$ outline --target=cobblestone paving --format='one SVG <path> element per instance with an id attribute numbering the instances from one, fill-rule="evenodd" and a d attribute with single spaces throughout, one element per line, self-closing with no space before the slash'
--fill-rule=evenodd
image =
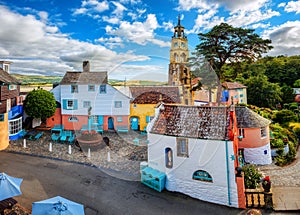
<path id="1" fill-rule="evenodd" d="M 138 132 L 121 133 L 109 132 L 104 132 L 103 137 L 105 136 L 110 139 L 110 147 L 104 146 L 100 149 L 90 151 L 90 158 L 87 149 L 80 151 L 79 147 L 72 145 L 71 148 L 71 154 L 69 154 L 69 145 L 61 143 L 53 143 L 50 131 L 45 131 L 43 136 L 38 140 L 34 141 L 26 140 L 26 148 L 24 148 L 24 143 L 23 139 L 11 141 L 9 146 L 5 151 L 23 153 L 33 155 L 42 156 L 87 164 L 96 166 L 110 175 L 127 180 L 140 180 L 139 172 L 140 166 L 140 161 L 147 161 L 147 147 L 146 140 L 147 136 L 143 135 Z M 52 152 L 49 151 L 49 143 L 52 142 Z M 134 141 L 138 139 L 138 142 Z"/>
<path id="2" fill-rule="evenodd" d="M 282 187 L 300 187 L 300 164 L 299 160 L 300 156 L 300 149 L 299 147 L 297 152 L 296 159 L 296 160 L 288 166 L 282 167 L 276 166 L 273 162 L 272 164 L 259 167 L 259 170 L 265 175 L 269 175 L 273 186 Z"/>

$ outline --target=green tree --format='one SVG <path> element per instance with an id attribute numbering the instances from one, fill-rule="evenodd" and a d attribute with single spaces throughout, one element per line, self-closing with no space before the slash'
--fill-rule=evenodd
<path id="1" fill-rule="evenodd" d="M 281 110 L 275 113 L 273 120 L 275 122 L 277 122 L 282 125 L 288 125 L 289 122 L 295 122 L 297 121 L 297 117 L 293 111 L 284 109 L 282 110 Z"/>
<path id="2" fill-rule="evenodd" d="M 260 38 L 257 34 L 255 34 L 253 29 L 249 29 L 237 28 L 225 23 L 221 23 L 221 24 L 214 27 L 207 33 L 202 33 L 198 34 L 200 42 L 200 44 L 196 46 L 195 53 L 192 54 L 197 57 L 193 59 L 197 59 L 201 56 L 204 56 L 207 61 L 211 64 L 212 68 L 216 71 L 218 77 L 222 82 L 224 79 L 224 71 L 222 70 L 223 66 L 227 63 L 236 63 L 246 61 L 252 61 L 257 59 L 261 57 L 261 54 L 265 53 L 272 48 L 271 44 L 271 40 L 265 39 Z M 219 81 L 217 101 L 219 102 L 221 97 L 221 85 Z"/>
<path id="3" fill-rule="evenodd" d="M 54 95 L 50 92 L 39 88 L 28 93 L 25 100 L 24 99 L 23 106 L 25 111 L 28 116 L 35 118 L 41 118 L 42 122 L 45 122 L 47 118 L 48 118 L 54 115 L 56 108 L 56 101 Z"/>
<path id="4" fill-rule="evenodd" d="M 285 84 L 281 87 L 282 97 L 282 103 L 284 104 L 286 103 L 290 103 L 294 102 L 296 94 L 295 96 L 295 94 L 293 88 Z"/>
<path id="5" fill-rule="evenodd" d="M 297 88 L 300 88 L 300 79 L 298 79 L 294 82 L 293 86 Z"/>
<path id="6" fill-rule="evenodd" d="M 270 83 L 268 80 L 267 76 L 263 75 L 264 74 L 260 74 L 256 76 L 251 76 L 250 78 L 246 80 L 244 84 L 247 86 L 247 91 L 248 103 L 260 107 L 269 107 L 269 108 L 273 107 L 280 102 L 281 102 L 281 95 L 282 95 L 280 87 L 277 83 Z"/>

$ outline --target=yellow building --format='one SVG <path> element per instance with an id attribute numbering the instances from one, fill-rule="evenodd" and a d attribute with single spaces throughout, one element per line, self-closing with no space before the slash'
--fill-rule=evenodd
<path id="1" fill-rule="evenodd" d="M 8 114 L 6 113 L 2 114 L 1 113 L 0 120 L 0 150 L 3 150 L 7 148 L 9 144 L 9 140 L 8 125 Z"/>
<path id="2" fill-rule="evenodd" d="M 147 125 L 155 114 L 155 109 L 156 105 L 160 102 L 172 104 L 181 104 L 180 91 L 179 87 L 175 86 L 136 86 L 134 87 L 129 87 L 129 92 L 132 99 L 130 106 L 130 130 L 139 130 L 144 131 Z"/>

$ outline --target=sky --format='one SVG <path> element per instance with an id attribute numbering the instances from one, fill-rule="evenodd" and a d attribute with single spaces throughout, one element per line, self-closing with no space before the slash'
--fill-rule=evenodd
<path id="1" fill-rule="evenodd" d="M 130 80 L 151 80 L 166 81 L 168 75 L 169 53 L 172 36 L 179 16 L 188 38 L 190 54 L 199 43 L 198 33 L 205 33 L 221 23 L 225 22 L 235 27 L 254 29 L 259 36 L 265 39 L 271 39 L 274 48 L 266 54 L 272 56 L 284 55 L 289 56 L 300 55 L 300 0 L 289 1 L 277 0 L 4 0 L 0 0 L 0 60 L 8 60 L 13 62 L 11 66 L 11 73 L 35 75 L 48 75 L 63 76 L 66 71 L 82 71 L 82 61 L 90 60 L 91 71 L 107 71 L 109 79 Z"/>

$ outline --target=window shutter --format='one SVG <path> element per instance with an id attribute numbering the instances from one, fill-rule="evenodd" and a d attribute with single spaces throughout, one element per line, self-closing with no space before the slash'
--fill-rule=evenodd
<path id="1" fill-rule="evenodd" d="M 103 125 L 103 116 L 98 116 L 98 123 L 99 125 Z"/>
<path id="2" fill-rule="evenodd" d="M 67 100 L 64 99 L 63 102 L 63 109 L 67 109 Z"/>

